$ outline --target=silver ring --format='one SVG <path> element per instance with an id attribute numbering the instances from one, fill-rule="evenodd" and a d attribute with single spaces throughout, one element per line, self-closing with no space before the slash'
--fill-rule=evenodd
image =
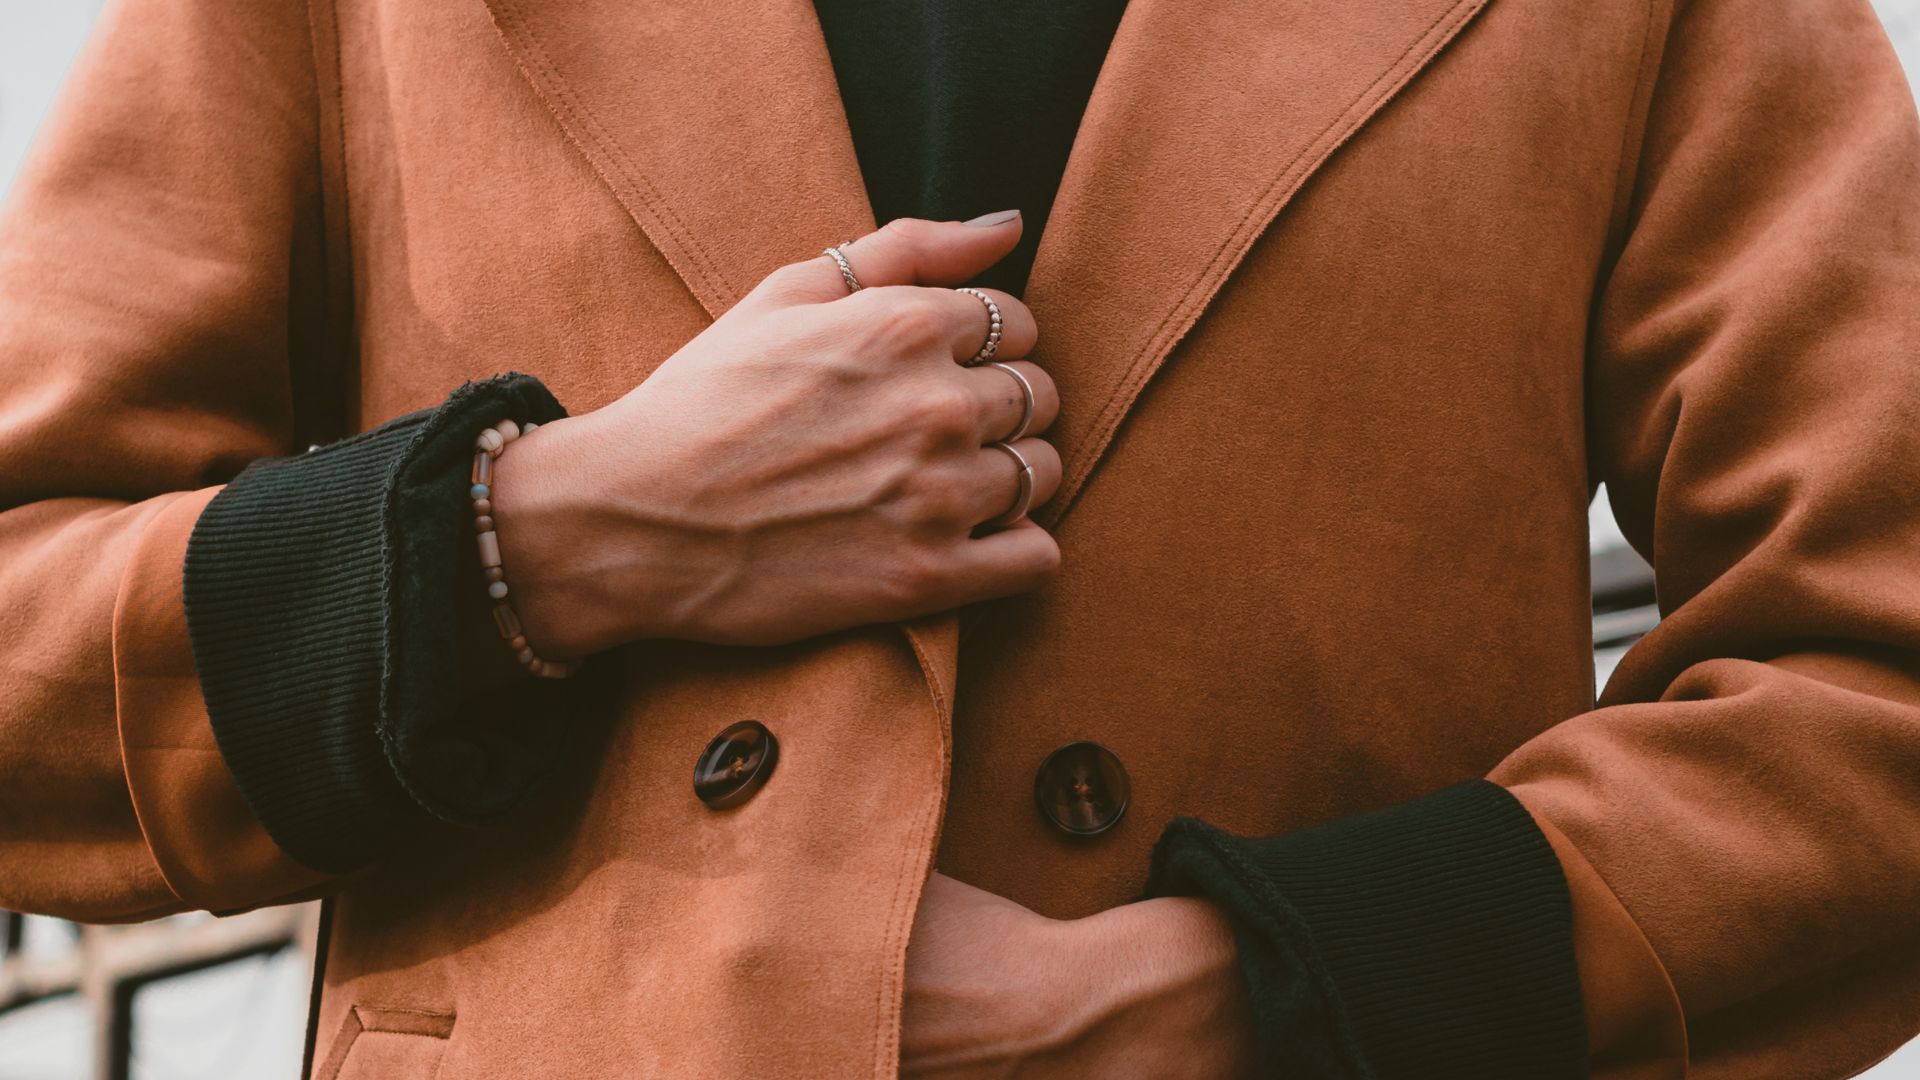
<path id="1" fill-rule="evenodd" d="M 1018 467 L 1017 479 L 1018 485 L 1016 496 L 1012 506 L 1002 514 L 983 523 L 984 527 L 1001 528 L 1015 523 L 1027 514 L 1031 505 L 1034 488 L 1034 473 L 1031 465 L 1017 449 L 1005 441 L 997 441 L 986 445 L 1003 451 L 1012 457 Z"/>
<path id="2" fill-rule="evenodd" d="M 986 308 L 989 319 L 988 331 L 984 344 L 972 358 L 964 362 L 964 366 L 973 366 L 983 364 L 991 360 L 997 350 L 1002 338 L 1003 322 L 1001 312 L 993 298 L 985 292 L 976 288 L 967 287 L 954 290 L 972 296 L 982 301 Z"/>
<path id="3" fill-rule="evenodd" d="M 824 249 L 822 254 L 831 258 L 837 265 L 850 294 L 860 291 L 863 287 L 856 277 L 849 262 L 842 252 L 842 247 L 851 245 L 853 241 L 849 240 L 840 245 L 830 246 Z"/>
<path id="4" fill-rule="evenodd" d="M 1004 437 L 1004 441 L 1010 443 L 1017 440 L 1026 434 L 1035 414 L 1036 408 L 1036 395 L 1031 382 L 1017 369 L 1004 362 L 989 361 L 982 365 L 1000 369 L 1013 377 L 1019 385 L 1023 394 L 1023 409 L 1020 419 L 1012 432 Z"/>

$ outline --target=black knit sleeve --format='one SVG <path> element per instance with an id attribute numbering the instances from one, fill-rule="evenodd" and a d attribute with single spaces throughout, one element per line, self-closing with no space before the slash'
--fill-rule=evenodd
<path id="1" fill-rule="evenodd" d="M 1557 858 L 1525 807 L 1498 784 L 1474 780 L 1398 806 L 1267 839 L 1235 837 L 1189 817 L 1170 823 L 1155 849 L 1149 895 L 1200 895 L 1223 905 L 1234 923 L 1242 974 L 1254 1002 L 1264 1075 L 1326 1080 L 1579 1080 L 1589 1075 L 1587 1036 L 1572 939 L 1570 896 Z"/>
<path id="2" fill-rule="evenodd" d="M 255 460 L 210 502 L 194 526 L 185 561 L 184 595 L 192 650 L 217 743 L 245 799 L 279 847 L 308 866 L 337 874 L 375 859 L 412 825 L 431 818 L 476 825 L 502 816 L 558 761 L 562 749 L 552 721 L 578 678 L 559 683 L 517 675 L 486 618 L 467 490 L 473 443 L 480 430 L 505 418 L 545 423 L 566 413 L 538 379 L 510 374 L 461 386 L 443 404 L 297 456 Z"/>

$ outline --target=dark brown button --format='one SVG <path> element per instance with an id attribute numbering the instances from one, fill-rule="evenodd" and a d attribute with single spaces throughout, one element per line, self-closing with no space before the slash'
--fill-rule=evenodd
<path id="1" fill-rule="evenodd" d="M 1058 748 L 1041 764 L 1035 779 L 1035 801 L 1042 815 L 1063 832 L 1080 836 L 1096 835 L 1113 827 L 1124 814 L 1130 799 L 1130 781 L 1126 770 L 1115 753 L 1097 743 L 1081 740 Z"/>
<path id="2" fill-rule="evenodd" d="M 728 728 L 715 737 L 704 750 L 696 766 L 694 784 L 695 793 L 709 807 L 718 810 L 740 805 L 752 797 L 773 773 L 778 757 L 778 741 L 765 726 L 755 721 L 744 721 Z"/>

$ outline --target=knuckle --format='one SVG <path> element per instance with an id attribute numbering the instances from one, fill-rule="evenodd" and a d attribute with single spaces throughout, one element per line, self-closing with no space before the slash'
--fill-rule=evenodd
<path id="1" fill-rule="evenodd" d="M 814 275 L 814 269 L 805 262 L 796 262 L 779 267 L 767 275 L 750 291 L 749 296 L 775 303 L 781 303 L 804 293 Z"/>
<path id="2" fill-rule="evenodd" d="M 944 577 L 934 560 L 915 549 L 910 549 L 894 560 L 891 566 L 882 574 L 880 584 L 887 600 L 898 608 L 905 609 L 917 608 L 936 597 L 944 582 Z"/>
<path id="3" fill-rule="evenodd" d="M 972 436 L 975 426 L 975 406 L 971 396 L 963 389 L 943 380 L 930 382 L 917 397 L 912 410 L 915 426 L 924 433 L 942 442 L 961 436 Z"/>
<path id="4" fill-rule="evenodd" d="M 915 520 L 921 527 L 930 527 L 936 533 L 947 531 L 967 516 L 967 510 L 956 486 L 945 477 L 929 470 L 922 472 L 913 485 L 909 495 Z"/>
<path id="5" fill-rule="evenodd" d="M 917 298 L 907 299 L 903 298 L 887 304 L 877 318 L 875 328 L 884 343 L 897 350 L 912 352 L 929 350 L 945 337 L 945 328 L 941 313 L 929 302 Z"/>
<path id="6" fill-rule="evenodd" d="M 904 217 L 892 219 L 882 228 L 882 232 L 910 245 L 917 245 L 929 239 L 935 223 L 924 219 Z"/>

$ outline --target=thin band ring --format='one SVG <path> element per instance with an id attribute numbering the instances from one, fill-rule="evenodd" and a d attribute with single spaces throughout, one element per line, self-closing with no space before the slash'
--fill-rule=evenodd
<path id="1" fill-rule="evenodd" d="M 984 527 L 1001 528 L 1015 523 L 1027 514 L 1031 505 L 1034 488 L 1034 474 L 1032 466 L 1016 448 L 1006 441 L 997 441 L 986 445 L 1003 451 L 1012 457 L 1018 468 L 1017 478 L 1018 484 L 1015 500 L 1007 511 L 983 523 Z"/>
<path id="2" fill-rule="evenodd" d="M 850 294 L 860 291 L 863 287 L 856 277 L 849 262 L 842 252 L 842 248 L 851 245 L 852 241 L 848 240 L 841 245 L 830 246 L 824 249 L 822 254 L 829 257 L 836 263 Z"/>
<path id="3" fill-rule="evenodd" d="M 1017 440 L 1026 434 L 1034 417 L 1036 409 L 1036 395 L 1031 382 L 1017 369 L 1004 362 L 988 361 L 981 365 L 1006 371 L 1019 385 L 1023 395 L 1023 405 L 1021 417 L 1012 432 L 1004 437 L 1003 441 L 1009 443 Z"/>
<path id="4" fill-rule="evenodd" d="M 976 288 L 967 287 L 954 290 L 976 297 L 986 306 L 989 322 L 988 331 L 984 344 L 974 356 L 965 362 L 963 366 L 975 366 L 989 362 L 995 354 L 1002 338 L 1003 322 L 1001 313 L 995 300 L 988 293 Z"/>

